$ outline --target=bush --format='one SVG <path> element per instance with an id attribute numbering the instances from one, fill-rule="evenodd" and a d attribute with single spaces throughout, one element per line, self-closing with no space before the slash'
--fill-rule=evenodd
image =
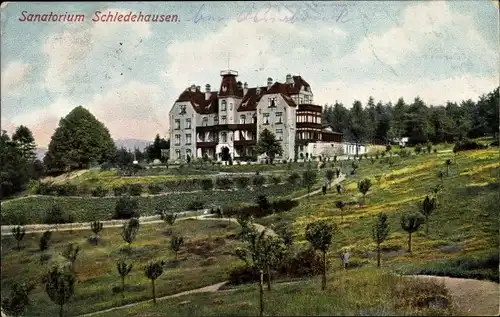
<path id="1" fill-rule="evenodd" d="M 420 154 L 422 151 L 422 146 L 421 144 L 417 144 L 414 149 L 414 150 L 416 154 Z"/>
<path id="2" fill-rule="evenodd" d="M 265 177 L 261 175 L 255 175 L 252 180 L 252 182 L 253 186 L 257 187 L 261 187 L 265 182 Z"/>
<path id="3" fill-rule="evenodd" d="M 137 218 L 140 216 L 139 209 L 139 203 L 137 198 L 133 198 L 129 196 L 125 196 L 118 199 L 115 208 L 113 219 L 124 219 Z"/>
<path id="4" fill-rule="evenodd" d="M 271 176 L 271 180 L 272 184 L 277 185 L 279 185 L 281 182 L 281 177 L 276 175 L 272 175 L 274 176 Z"/>
<path id="5" fill-rule="evenodd" d="M 128 187 L 126 185 L 122 185 L 120 186 L 115 186 L 112 188 L 115 196 L 121 196 L 127 193 L 128 191 Z"/>
<path id="6" fill-rule="evenodd" d="M 487 146 L 470 139 L 465 139 L 456 143 L 453 149 L 454 152 L 465 151 L 472 150 L 483 149 L 487 148 Z"/>
<path id="7" fill-rule="evenodd" d="M 141 184 L 131 184 L 129 188 L 129 194 L 132 196 L 140 196 L 142 194 L 143 190 L 143 188 Z"/>
<path id="8" fill-rule="evenodd" d="M 206 178 L 208 179 L 201 179 L 200 183 L 202 190 L 206 190 L 207 191 L 212 190 L 214 186 L 213 180 L 210 178 Z"/>
<path id="9" fill-rule="evenodd" d="M 103 163 L 100 167 L 100 170 L 103 171 L 107 171 L 111 170 L 114 166 L 114 164 L 107 162 Z"/>
<path id="10" fill-rule="evenodd" d="M 48 182 L 38 182 L 38 186 L 34 186 L 34 193 L 40 195 L 53 195 L 55 194 L 55 190 L 52 183 Z"/>
<path id="11" fill-rule="evenodd" d="M 406 149 L 401 149 L 398 153 L 401 158 L 406 158 L 410 156 L 411 155 L 410 151 L 409 151 Z"/>
<path id="12" fill-rule="evenodd" d="M 247 188 L 248 187 L 250 183 L 250 179 L 249 177 L 239 176 L 240 177 L 235 177 L 235 182 L 238 188 L 243 189 Z"/>
<path id="13" fill-rule="evenodd" d="M 293 185 L 293 186 L 297 185 L 300 179 L 300 175 L 296 172 L 293 172 L 288 178 L 287 180 L 289 184 Z"/>
<path id="14" fill-rule="evenodd" d="M 148 185 L 148 192 L 153 195 L 159 194 L 163 189 L 163 186 L 159 184 L 155 183 L 151 183 L 149 184 Z"/>
<path id="15" fill-rule="evenodd" d="M 200 201 L 192 201 L 188 204 L 187 208 L 190 210 L 200 210 L 204 208 L 204 202 Z"/>
<path id="16" fill-rule="evenodd" d="M 300 251 L 293 257 L 287 259 L 281 266 L 279 270 L 280 273 L 284 273 L 292 277 L 309 277 L 322 274 L 324 265 L 323 264 L 322 257 L 311 248 Z M 329 265 L 327 262 L 327 268 Z"/>
<path id="17" fill-rule="evenodd" d="M 216 184 L 217 188 L 222 189 L 230 189 L 233 185 L 233 183 L 232 179 L 225 177 L 221 177 L 216 179 Z"/>
<path id="18" fill-rule="evenodd" d="M 233 269 L 229 275 L 229 285 L 239 285 L 249 283 L 257 282 L 260 278 L 260 274 L 259 270 L 254 267 L 248 266 L 242 266 Z M 264 280 L 267 280 L 267 272 L 264 272 Z"/>
<path id="19" fill-rule="evenodd" d="M 106 189 L 100 185 L 95 188 L 91 190 L 91 195 L 94 197 L 105 197 L 107 194 L 107 189 Z"/>
<path id="20" fill-rule="evenodd" d="M 53 187 L 57 195 L 62 196 L 76 196 L 78 192 L 78 188 L 76 185 L 70 184 L 63 184 L 59 185 L 53 185 Z"/>
<path id="21" fill-rule="evenodd" d="M 73 214 L 69 213 L 65 214 L 62 209 L 62 208 L 57 205 L 54 205 L 50 207 L 45 216 L 44 223 L 47 224 L 59 224 L 70 223 L 74 221 L 74 218 Z"/>
<path id="22" fill-rule="evenodd" d="M 283 199 L 282 200 L 278 200 L 273 202 L 272 205 L 274 212 L 284 212 L 289 211 L 293 208 L 298 206 L 299 204 L 297 200 Z"/>

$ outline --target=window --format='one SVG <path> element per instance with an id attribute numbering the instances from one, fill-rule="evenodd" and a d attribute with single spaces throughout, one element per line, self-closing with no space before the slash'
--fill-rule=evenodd
<path id="1" fill-rule="evenodd" d="M 271 98 L 268 98 L 269 103 L 269 107 L 276 107 L 277 98 L 275 97 Z"/>
<path id="2" fill-rule="evenodd" d="M 281 124 L 282 122 L 282 112 L 276 112 L 276 123 Z"/>
<path id="3" fill-rule="evenodd" d="M 175 119 L 175 128 L 176 130 L 180 129 L 180 119 Z"/>
<path id="4" fill-rule="evenodd" d="M 186 113 L 186 106 L 184 105 L 180 105 L 179 110 L 179 114 L 181 114 L 181 115 Z"/>
<path id="5" fill-rule="evenodd" d="M 265 125 L 269 124 L 269 113 L 265 113 L 263 114 L 264 120 L 264 124 L 267 124 Z"/>
<path id="6" fill-rule="evenodd" d="M 228 133 L 224 132 L 222 133 L 221 134 L 221 142 L 223 143 L 227 143 L 227 134 Z"/>
<path id="7" fill-rule="evenodd" d="M 232 111 L 233 107 L 233 105 L 231 102 L 229 106 L 229 111 Z"/>
<path id="8" fill-rule="evenodd" d="M 309 96 L 304 96 L 304 101 L 307 105 L 309 102 Z"/>
<path id="9" fill-rule="evenodd" d="M 299 97 L 299 104 L 303 104 L 303 98 Z"/>
<path id="10" fill-rule="evenodd" d="M 180 150 L 176 150 L 175 152 L 176 154 L 176 158 L 179 159 L 181 158 L 181 151 Z"/>
<path id="11" fill-rule="evenodd" d="M 186 120 L 186 129 L 191 129 L 191 119 L 189 118 L 187 119 Z"/>
<path id="12" fill-rule="evenodd" d="M 218 115 L 214 116 L 214 125 L 218 125 L 219 121 Z"/>
<path id="13" fill-rule="evenodd" d="M 225 100 L 222 100 L 221 103 L 221 111 L 226 111 L 226 106 L 227 104 Z"/>
<path id="14" fill-rule="evenodd" d="M 190 149 L 186 149 L 186 158 L 188 155 L 191 159 L 192 155 L 192 154 Z"/>
<path id="15" fill-rule="evenodd" d="M 191 143 L 192 135 L 190 134 L 186 134 L 186 145 L 190 145 Z"/>
<path id="16" fill-rule="evenodd" d="M 225 116 L 221 116 L 221 124 L 226 124 L 227 117 Z"/>
<path id="17" fill-rule="evenodd" d="M 245 115 L 241 115 L 240 118 L 240 124 L 245 124 L 246 116 Z"/>
<path id="18" fill-rule="evenodd" d="M 208 126 L 208 118 L 207 117 L 203 117 L 202 120 L 202 126 Z"/>
<path id="19" fill-rule="evenodd" d="M 283 130 L 281 129 L 276 129 L 276 136 L 277 140 L 281 141 L 282 139 L 283 141 Z"/>
<path id="20" fill-rule="evenodd" d="M 180 136 L 181 138 L 180 134 L 176 134 L 175 137 L 175 145 L 180 145 Z"/>

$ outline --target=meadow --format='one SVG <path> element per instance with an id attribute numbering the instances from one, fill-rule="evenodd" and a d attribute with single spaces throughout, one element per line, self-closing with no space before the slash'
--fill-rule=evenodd
<path id="1" fill-rule="evenodd" d="M 265 314 L 271 315 L 455 315 L 464 313 L 451 307 L 449 295 L 443 285 L 428 282 L 412 281 L 394 274 L 428 274 L 490 280 L 498 283 L 500 201 L 497 196 L 500 191 L 500 163 L 498 148 L 491 149 L 457 152 L 423 153 L 406 157 L 386 155 L 377 159 L 371 158 L 356 161 L 356 172 L 351 174 L 353 161 L 329 162 L 320 171 L 314 189 L 321 185 L 325 170 L 340 167 L 347 176 L 340 195 L 332 185 L 325 195 L 320 194 L 305 198 L 292 210 L 255 219 L 257 223 L 278 231 L 285 227 L 292 231 L 296 252 L 308 248 L 304 233 L 307 225 L 316 220 L 325 220 L 337 226 L 328 254 L 328 289 L 321 292 L 319 277 L 304 278 L 290 282 L 286 276 L 276 276 L 273 291 L 265 294 Z M 103 245 L 91 246 L 85 240 L 92 232 L 54 232 L 53 258 L 65 242 L 80 241 L 83 249 L 76 266 L 79 280 L 75 296 L 68 305 L 69 316 L 150 298 L 149 282 L 139 270 L 128 280 L 133 286 L 124 300 L 111 289 L 120 282 L 114 262 L 124 252 L 118 227 L 103 230 Z M 189 241 L 182 252 L 180 266 L 170 266 L 158 282 L 159 297 L 227 280 L 231 271 L 243 262 L 232 255 L 239 242 L 234 239 L 240 227 L 229 222 L 184 220 L 174 225 Z M 191 295 L 159 301 L 157 305 L 142 303 L 132 308 L 106 313 L 100 316 L 174 316 L 257 315 L 259 306 L 257 285 L 251 284 L 232 287 L 223 292 Z M 174 211 L 185 211 L 193 201 L 230 207 L 254 203 L 257 195 L 264 194 L 270 199 L 299 197 L 308 191 L 302 187 L 282 184 L 265 187 L 256 192 L 250 190 L 212 191 L 138 198 L 142 216 L 153 214 L 155 207 L 164 207 Z M 72 210 L 79 221 L 102 220 L 109 219 L 117 198 L 30 197 L 5 203 L 2 207 L 2 224 L 34 223 L 43 220 L 44 212 L 54 203 L 62 204 L 64 210 Z M 20 251 L 14 250 L 15 242 L 11 237 L 2 240 L 2 291 L 7 288 L 15 276 L 36 279 L 39 254 L 36 250 L 38 236 L 30 234 L 21 242 L 27 245 Z M 169 249 L 169 237 L 165 233 L 165 224 L 142 226 L 130 256 L 142 266 L 149 260 L 165 259 L 172 264 L 172 253 Z M 420 211 L 422 202 L 426 195 L 435 195 L 433 189 L 438 187 L 437 208 L 429 217 L 429 234 L 425 232 L 425 224 L 412 236 L 412 253 L 407 251 L 408 234 L 400 227 L 401 214 L 410 211 Z M 387 214 L 390 227 L 389 238 L 382 243 L 382 268 L 376 268 L 376 249 L 371 230 L 374 219 L 381 211 Z M 27 315 L 38 316 L 50 315 L 58 309 L 39 286 L 34 296 L 35 300 Z M 371 179 L 372 185 L 365 197 L 358 191 L 358 182 L 367 178 Z M 351 255 L 349 269 L 342 270 L 339 254 L 346 249 Z M 448 303 L 441 308 L 428 305 L 441 299 Z M 338 200 L 347 203 L 343 210 L 335 207 Z M 213 251 L 207 256 L 206 249 Z"/>
<path id="2" fill-rule="evenodd" d="M 498 241 L 500 206 L 498 198 L 500 169 L 500 161 L 497 147 L 491 149 L 454 153 L 441 153 L 423 154 L 407 158 L 389 157 L 381 158 L 373 163 L 369 160 L 361 160 L 356 175 L 350 175 L 343 183 L 345 191 L 340 196 L 333 188 L 325 195 L 318 195 L 311 198 L 307 204 L 302 204 L 287 213 L 277 214 L 255 220 L 266 226 L 273 224 L 275 228 L 288 227 L 293 230 L 296 242 L 300 244 L 307 244 L 304 234 L 306 225 L 315 220 L 324 219 L 337 224 L 338 230 L 334 235 L 331 258 L 338 262 L 339 250 L 348 249 L 353 256 L 353 260 L 365 265 L 375 264 L 376 248 L 371 236 L 371 225 L 375 217 L 381 212 L 387 213 L 390 224 L 390 236 L 382 245 L 384 264 L 406 273 L 432 272 L 447 275 L 478 277 L 498 281 Z M 408 235 L 400 226 L 400 217 L 403 212 L 421 210 L 421 204 L 426 195 L 431 195 L 432 188 L 439 184 L 444 188 L 438 193 L 438 206 L 429 219 L 429 236 L 425 235 L 425 226 L 413 234 L 412 253 L 406 252 Z M 371 178 L 373 185 L 364 199 L 357 189 L 357 182 L 365 178 Z M 447 171 L 445 161 L 451 159 L 450 176 L 444 176 L 442 180 L 437 176 L 439 171 Z M 335 206 L 336 201 L 352 202 L 342 211 Z M 349 171 L 348 162 L 344 162 L 345 170 Z"/>
<path id="3" fill-rule="evenodd" d="M 328 276 L 328 288 L 323 292 L 320 287 L 320 278 L 313 278 L 305 279 L 291 283 L 281 283 L 275 284 L 271 292 L 266 291 L 264 302 L 265 315 L 272 316 L 406 316 L 410 315 L 431 316 L 460 316 L 459 312 L 450 307 L 444 308 L 427 308 L 428 301 L 437 300 L 448 296 L 447 290 L 440 284 L 431 282 L 409 281 L 384 270 L 379 270 L 372 268 L 363 268 L 344 271 L 338 270 Z M 98 315 L 104 317 L 134 317 L 145 316 L 156 317 L 165 316 L 168 310 L 168 316 L 252 316 L 258 315 L 259 307 L 259 297 L 257 285 L 243 285 L 224 292 L 198 294 L 162 300 L 155 305 L 148 303 L 143 303 L 131 308 L 105 313 Z"/>
<path id="4" fill-rule="evenodd" d="M 50 247 L 46 252 L 52 258 L 46 263 L 41 263 L 38 242 L 41 234 L 27 234 L 21 244 L 21 251 L 17 250 L 14 237 L 2 237 L 2 263 L 1 278 L 2 292 L 7 292 L 14 281 L 39 281 L 42 274 L 53 264 L 65 259 L 59 254 L 69 242 L 81 246 L 75 264 L 77 279 L 74 295 L 65 309 L 65 316 L 73 316 L 151 298 L 151 284 L 144 274 L 144 266 L 149 261 L 165 260 L 167 264 L 164 272 L 156 281 L 156 296 L 163 296 L 197 288 L 223 281 L 238 259 L 232 255 L 233 251 L 240 243 L 234 237 L 238 229 L 238 224 L 218 221 L 198 221 L 189 219 L 176 222 L 172 229 L 174 234 L 182 235 L 185 241 L 176 261 L 174 253 L 170 248 L 171 235 L 166 224 L 151 224 L 140 228 L 130 253 L 120 234 L 122 228 L 105 228 L 100 234 L 101 239 L 98 245 L 92 245 L 86 239 L 94 234 L 90 231 L 75 231 L 53 232 Z M 32 303 L 24 315 L 28 316 L 56 316 L 59 309 L 48 297 L 43 286 L 39 284 L 30 296 Z M 126 278 L 126 291 L 123 298 L 120 292 L 121 280 L 116 267 L 116 260 L 123 258 L 133 265 L 132 271 Z"/>

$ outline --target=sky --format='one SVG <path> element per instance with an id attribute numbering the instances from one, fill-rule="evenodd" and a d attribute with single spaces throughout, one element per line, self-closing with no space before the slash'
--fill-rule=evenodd
<path id="1" fill-rule="evenodd" d="M 418 95 L 428 104 L 441 105 L 448 101 L 475 100 L 499 85 L 499 28 L 498 5 L 489 0 L 457 1 L 242 2 L 119 2 L 1 3 L 1 128 L 10 133 L 22 123 L 33 131 L 38 146 L 46 147 L 61 118 L 80 105 L 88 109 L 108 127 L 113 139 L 128 138 L 152 140 L 156 134 L 167 138 L 169 110 L 182 91 L 193 84 L 203 87 L 208 83 L 217 90 L 220 84 L 220 71 L 230 68 L 239 72 L 238 80 L 248 83 L 250 87 L 266 85 L 268 76 L 283 83 L 287 74 L 300 75 L 311 85 L 315 103 L 322 105 L 341 102 L 349 108 L 356 99 L 366 103 L 370 95 L 377 101 L 394 102 L 401 96 L 409 103 Z M 95 11 L 128 14 L 177 15 L 177 22 L 95 22 Z M 84 14 L 84 22 L 27 22 L 29 14 Z"/>

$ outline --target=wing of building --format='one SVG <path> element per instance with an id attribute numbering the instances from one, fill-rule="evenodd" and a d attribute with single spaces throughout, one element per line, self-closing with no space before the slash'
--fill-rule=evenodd
<path id="1" fill-rule="evenodd" d="M 310 85 L 300 76 L 287 75 L 283 83 L 273 81 L 271 77 L 267 79 L 267 85 L 249 88 L 247 84 L 237 80 L 238 72 L 231 70 L 220 72 L 221 82 L 217 91 L 213 91 L 208 83 L 203 92 L 200 86 L 193 85 L 181 93 L 170 111 L 170 157 L 172 161 L 185 160 L 187 156 L 194 157 L 209 157 L 220 161 L 223 147 L 227 147 L 233 160 L 248 160 L 257 157 L 254 149 L 260 132 L 266 129 L 272 132 L 281 143 L 284 155 L 276 158 L 287 160 L 302 156 L 311 143 L 320 143 L 337 144 L 341 146 L 342 134 L 322 125 L 322 107 L 313 104 L 313 95 Z"/>

